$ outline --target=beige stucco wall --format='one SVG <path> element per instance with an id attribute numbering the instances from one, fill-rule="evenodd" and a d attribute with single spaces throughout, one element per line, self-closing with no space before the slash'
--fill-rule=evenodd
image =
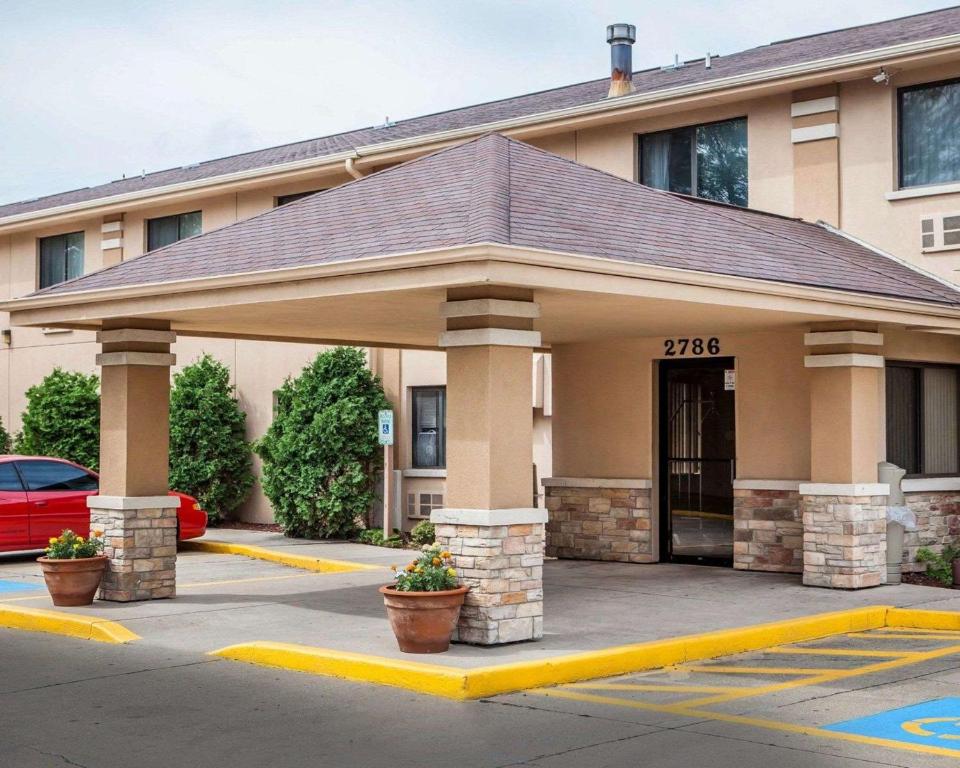
<path id="1" fill-rule="evenodd" d="M 640 338 L 594 344 L 563 345 L 554 348 L 554 415 L 553 420 L 554 474 L 563 477 L 613 478 L 654 478 L 656 445 L 656 361 L 664 358 L 664 338 Z M 721 356 L 734 357 L 737 374 L 737 476 L 754 479 L 807 479 L 809 472 L 809 375 L 803 364 L 803 330 L 788 332 L 720 335 Z"/>

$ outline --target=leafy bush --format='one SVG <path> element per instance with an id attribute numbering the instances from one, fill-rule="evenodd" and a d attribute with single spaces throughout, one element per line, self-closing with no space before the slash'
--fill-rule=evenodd
<path id="1" fill-rule="evenodd" d="M 927 564 L 926 573 L 947 586 L 952 585 L 953 579 L 952 562 L 960 557 L 960 547 L 948 545 L 943 548 L 942 553 L 937 553 L 927 548 L 921 548 L 917 553 L 917 561 Z"/>
<path id="2" fill-rule="evenodd" d="M 99 464 L 99 435 L 100 409 L 99 380 L 97 376 L 65 371 L 58 367 L 38 384 L 26 390 L 27 407 L 22 416 L 23 427 L 15 442 L 15 452 L 23 454 L 48 456 L 67 459 L 97 471 Z"/>
<path id="3" fill-rule="evenodd" d="M 457 573 L 454 567 L 450 552 L 442 551 L 439 544 L 424 545 L 420 555 L 403 569 L 395 569 L 396 590 L 410 592 L 439 591 L 454 589 L 458 586 Z"/>
<path id="4" fill-rule="evenodd" d="M 11 436 L 5 428 L 1 419 L 0 421 L 0 454 L 9 454 L 11 451 L 12 443 Z"/>
<path id="5" fill-rule="evenodd" d="M 419 546 L 427 544 L 433 544 L 435 541 L 435 526 L 431 523 L 427 521 L 420 521 L 412 530 L 410 536 L 412 542 Z"/>
<path id="6" fill-rule="evenodd" d="M 374 528 L 372 529 L 365 529 L 360 532 L 357 539 L 360 543 L 377 546 L 381 546 L 389 548 L 401 548 L 403 545 L 403 540 L 400 535 L 395 534 L 385 539 L 382 529 Z"/>
<path id="7" fill-rule="evenodd" d="M 287 535 L 317 538 L 353 536 L 374 498 L 373 486 L 375 473 L 382 461 L 377 436 L 377 410 L 390 407 L 380 382 L 367 368 L 364 354 L 358 349 L 342 347 L 321 353 L 294 379 L 288 379 L 277 392 L 276 414 L 270 429 L 254 446 L 263 461 L 262 486 L 274 509 L 275 517 Z"/>
<path id="8" fill-rule="evenodd" d="M 102 554 L 104 543 L 102 537 L 103 531 L 92 531 L 89 539 L 79 536 L 67 528 L 59 537 L 50 537 L 45 553 L 46 557 L 52 559 L 67 559 L 90 558 Z"/>
<path id="9" fill-rule="evenodd" d="M 196 497 L 213 523 L 230 515 L 246 498 L 254 482 L 251 466 L 251 447 L 245 438 L 246 415 L 238 405 L 227 367 L 209 355 L 205 355 L 175 375 L 170 397 L 170 487 Z"/>

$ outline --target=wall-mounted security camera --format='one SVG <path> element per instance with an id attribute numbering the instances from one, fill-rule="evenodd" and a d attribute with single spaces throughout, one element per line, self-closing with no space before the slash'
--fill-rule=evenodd
<path id="1" fill-rule="evenodd" d="M 880 71 L 875 75 L 872 78 L 873 81 L 878 84 L 889 84 L 891 79 L 890 75 L 886 72 L 885 68 L 881 67 Z"/>

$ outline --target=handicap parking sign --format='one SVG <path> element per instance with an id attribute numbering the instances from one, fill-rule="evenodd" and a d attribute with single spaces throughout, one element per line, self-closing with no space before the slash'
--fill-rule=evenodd
<path id="1" fill-rule="evenodd" d="M 957 750 L 960 757 L 960 698 L 952 697 L 934 700 L 861 718 L 826 726 L 828 730 Z"/>

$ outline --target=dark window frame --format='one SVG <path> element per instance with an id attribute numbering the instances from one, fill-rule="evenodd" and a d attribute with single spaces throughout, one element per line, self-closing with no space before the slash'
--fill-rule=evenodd
<path id="1" fill-rule="evenodd" d="M 896 116 L 897 124 L 896 129 L 897 151 L 897 189 L 921 189 L 925 187 L 954 183 L 960 183 L 960 178 L 956 179 L 951 182 L 936 182 L 932 184 L 922 184 L 907 186 L 903 186 L 903 95 L 907 93 L 944 86 L 960 84 L 960 77 L 922 83 L 898 88 L 896 96 Z"/>
<path id="2" fill-rule="evenodd" d="M 897 360 L 887 360 L 883 370 L 886 377 L 886 369 L 892 367 L 912 369 L 916 378 L 917 394 L 916 428 L 915 439 L 916 446 L 914 460 L 921 471 L 914 473 L 906 473 L 905 478 L 931 478 L 960 476 L 960 458 L 956 470 L 952 472 L 934 473 L 927 473 L 923 471 L 925 462 L 924 449 L 925 436 L 924 421 L 924 377 L 922 373 L 923 369 L 946 369 L 955 371 L 958 377 L 957 384 L 957 426 L 958 442 L 960 442 L 960 365 L 932 362 Z M 886 410 L 886 397 L 884 399 L 885 438 L 884 443 L 885 456 L 887 451 L 887 440 L 886 431 L 889 427 Z M 891 460 L 888 455 L 886 460 Z M 885 389 L 888 384 L 884 383 Z"/>
<path id="3" fill-rule="evenodd" d="M 36 284 L 38 289 L 54 286 L 83 275 L 85 259 L 85 230 L 68 232 L 37 238 L 36 273 Z M 68 273 L 68 264 L 66 250 L 64 251 L 64 278 L 47 284 L 43 283 L 43 258 L 44 242 L 62 238 L 66 249 L 66 239 L 76 235 L 80 235 L 81 261 L 80 273 L 71 277 Z"/>
<path id="4" fill-rule="evenodd" d="M 411 386 L 411 404 L 410 408 L 411 416 L 411 468 L 418 469 L 446 469 L 446 418 L 447 406 L 445 385 Z M 418 427 L 417 400 L 420 395 L 440 392 L 438 415 L 438 463 L 429 465 L 418 463 L 416 447 L 418 435 Z"/>
<path id="5" fill-rule="evenodd" d="M 183 218 L 187 216 L 196 215 L 200 216 L 200 233 L 202 233 L 203 221 L 202 209 L 198 209 L 175 214 L 151 218 L 146 220 L 146 224 L 144 228 L 145 246 L 145 252 L 149 252 L 170 245 L 193 235 L 184 236 L 182 233 Z M 170 220 L 175 218 L 177 222 L 178 238 L 172 242 L 150 248 L 150 228 L 156 223 Z"/>
<path id="6" fill-rule="evenodd" d="M 320 192 L 326 191 L 326 188 L 316 189 L 298 193 L 292 193 L 284 195 L 277 195 L 274 199 L 274 208 L 280 207 Z"/>
<path id="7" fill-rule="evenodd" d="M 636 182 L 642 184 L 644 172 L 643 163 L 643 138 L 653 136 L 667 134 L 687 129 L 691 129 L 695 132 L 697 128 L 713 126 L 742 120 L 747 127 L 747 166 L 748 170 L 747 189 L 747 200 L 744 206 L 740 206 L 734 203 L 726 203 L 740 207 L 749 207 L 749 116 L 744 114 L 723 119 L 677 125 L 670 128 L 636 134 L 634 146 L 635 154 L 635 166 L 637 175 Z M 690 196 L 713 202 L 724 203 L 724 201 L 715 201 L 710 198 L 702 197 L 696 194 L 697 185 L 696 172 L 696 164 L 694 163 L 691 169 L 691 192 Z M 694 141 L 691 150 L 691 160 L 696 157 L 696 142 Z"/>

